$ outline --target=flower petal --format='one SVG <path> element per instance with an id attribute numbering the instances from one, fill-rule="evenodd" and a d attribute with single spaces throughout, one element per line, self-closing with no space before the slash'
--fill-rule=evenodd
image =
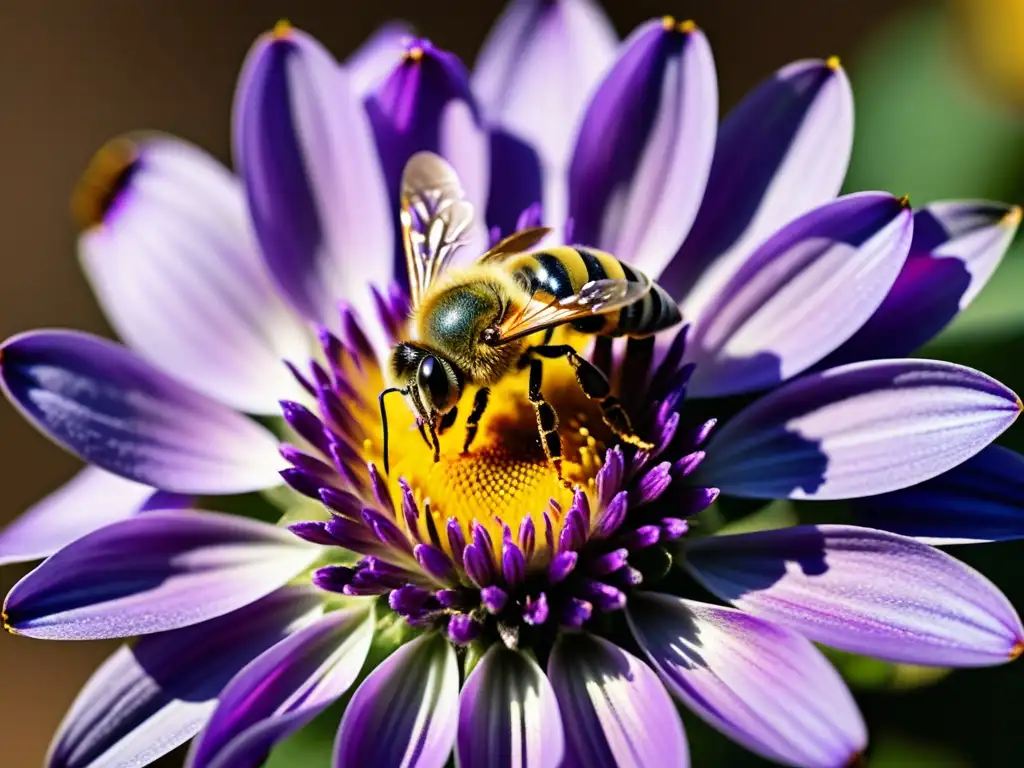
<path id="1" fill-rule="evenodd" d="M 405 49 L 406 42 L 412 31 L 406 24 L 398 22 L 389 22 L 379 28 L 354 52 L 344 61 L 344 68 L 348 73 L 353 90 L 361 96 L 366 96 L 371 92 L 386 78 Z"/>
<path id="2" fill-rule="evenodd" d="M 752 498 L 799 498 L 832 499 L 870 496 L 913 485 L 945 472 L 984 448 L 1018 417 L 1022 403 L 1012 391 L 976 370 L 948 363 L 928 360 L 888 360 L 853 364 L 806 376 L 765 395 L 717 430 L 707 446 L 705 458 L 697 471 L 701 485 L 720 488 L 723 493 Z"/>
<path id="3" fill-rule="evenodd" d="M 319 591 L 309 587 L 286 587 L 242 608 L 201 624 L 148 636 L 118 650 L 97 670 L 79 694 L 55 736 L 47 760 L 48 768 L 80 768 L 103 765 L 130 767 L 146 765 L 198 733 L 216 707 L 221 688 L 249 661 L 293 632 L 314 621 L 321 611 Z"/>
<path id="4" fill-rule="evenodd" d="M 442 768 L 448 761 L 455 738 L 459 687 L 458 661 L 453 649 L 439 632 L 421 636 L 401 647 L 371 673 L 359 687 L 349 703 L 341 723 L 335 747 L 334 766 L 340 768 L 401 765 L 410 768 Z"/>
<path id="5" fill-rule="evenodd" d="M 841 187 L 851 152 L 853 137 L 853 103 L 849 81 L 837 61 L 803 60 L 784 67 L 748 94 L 725 118 L 719 131 L 712 167 L 700 210 L 685 243 L 659 281 L 683 305 L 687 317 L 696 318 L 753 250 L 791 219 L 833 198 Z"/>
<path id="6" fill-rule="evenodd" d="M 705 36 L 689 22 L 677 25 L 657 20 L 641 25 L 624 44 L 622 54 L 597 90 L 584 116 L 569 172 L 569 216 L 574 221 L 573 240 L 609 250 L 622 259 L 654 276 L 660 273 L 680 247 L 697 213 L 714 152 L 717 119 L 717 83 L 713 58 Z"/>
<path id="7" fill-rule="evenodd" d="M 351 609 L 335 611 L 270 648 L 240 671 L 221 693 L 219 704 L 203 734 L 193 745 L 188 762 L 189 768 L 256 768 L 263 764 L 274 745 L 307 723 L 351 687 L 364 663 L 373 637 L 374 621 L 372 611 Z"/>
<path id="8" fill-rule="evenodd" d="M 86 467 L 67 483 L 37 503 L 0 532 L 0 565 L 37 560 L 47 557 L 70 542 L 107 524 L 133 516 L 153 493 L 153 488 L 124 479 L 94 467 Z"/>
<path id="9" fill-rule="evenodd" d="M 854 501 L 852 507 L 856 520 L 865 525 L 913 537 L 933 545 L 948 545 L 1010 540 L 1024 538 L 1024 456 L 1002 447 L 991 445 L 964 463 L 926 482 L 891 493 Z"/>
<path id="10" fill-rule="evenodd" d="M 241 608 L 282 586 L 312 563 L 320 549 L 306 544 L 285 529 L 219 512 L 150 512 L 98 529 L 60 550 L 23 578 L 8 593 L 4 608 L 6 626 L 16 633 L 38 638 L 72 640 L 123 637 L 155 633 L 192 625 Z"/>
<path id="11" fill-rule="evenodd" d="M 238 493 L 279 485 L 277 473 L 282 464 L 273 435 L 253 421 L 189 389 L 118 344 L 90 335 L 71 331 L 49 330 L 25 333 L 8 339 L 0 349 L 0 381 L 6 394 L 28 420 L 51 439 L 88 462 L 130 480 L 181 493 Z"/>
<path id="12" fill-rule="evenodd" d="M 532 203 L 543 202 L 545 224 L 559 228 L 566 219 L 567 203 L 566 173 L 580 118 L 589 96 L 601 76 L 615 59 L 617 43 L 616 33 L 598 3 L 588 0 L 515 0 L 509 3 L 484 42 L 473 73 L 472 87 L 487 123 L 499 132 L 491 145 L 491 187 L 488 205 L 488 223 L 509 233 L 521 212 Z M 523 158 L 532 150 L 534 163 L 540 164 L 533 179 L 525 172 Z M 515 154 L 516 140 L 526 145 Z"/>
<path id="13" fill-rule="evenodd" d="M 705 308 L 689 337 L 687 353 L 696 367 L 688 389 L 695 396 L 724 396 L 766 388 L 806 370 L 854 334 L 882 303 L 900 272 L 910 247 L 914 218 L 906 203 L 886 193 L 861 193 L 840 198 L 794 220 L 754 252 Z"/>
<path id="14" fill-rule="evenodd" d="M 809 641 L 792 631 L 735 610 L 660 594 L 642 593 L 632 595 L 626 616 L 635 637 L 669 690 L 700 717 L 748 749 L 783 764 L 829 768 L 849 764 L 867 745 L 866 727 L 851 694 L 835 670 Z"/>
<path id="15" fill-rule="evenodd" d="M 566 728 L 567 751 L 572 756 L 566 761 L 576 765 L 616 767 L 622 765 L 659 767 L 666 765 L 685 767 L 690 763 L 684 730 L 674 705 L 658 678 L 645 663 L 608 641 L 586 634 L 563 634 L 556 643 L 548 663 L 548 672 Z"/>
<path id="16" fill-rule="evenodd" d="M 895 284 L 882 304 L 864 326 L 825 361 L 824 365 L 831 366 L 854 361 L 909 355 L 940 332 L 958 313 L 970 304 L 995 271 L 1015 235 L 1021 216 L 1020 207 L 988 202 L 938 202 L 918 210 L 914 216 L 914 236 L 909 256 Z"/>
<path id="17" fill-rule="evenodd" d="M 360 95 L 330 54 L 313 38 L 284 24 L 255 43 L 242 69 L 234 106 L 234 148 L 236 165 L 243 180 L 257 238 L 272 276 L 295 309 L 309 320 L 336 324 L 336 301 L 344 298 L 365 314 L 375 311 L 368 284 L 384 287 L 392 280 L 392 219 L 384 182 Z"/>
<path id="18" fill-rule="evenodd" d="M 488 650 L 465 682 L 459 703 L 456 764 L 462 768 L 476 768 L 483 766 L 498 768 L 554 768 L 562 763 L 565 747 L 561 716 L 554 692 L 543 671 L 531 657 L 496 644 Z"/>
<path id="19" fill-rule="evenodd" d="M 1024 651 L 1024 628 L 1008 599 L 982 575 L 943 552 L 909 538 L 867 528 L 831 525 L 793 527 L 753 533 L 710 537 L 687 546 L 684 565 L 709 591 L 739 608 L 797 631 L 811 640 L 836 648 L 898 662 L 944 666 L 978 666 L 1005 663 Z"/>
<path id="20" fill-rule="evenodd" d="M 456 171 L 469 201 L 475 208 L 479 220 L 473 242 L 460 250 L 474 257 L 485 250 L 486 235 L 482 219 L 486 206 L 488 183 L 488 136 L 482 125 L 478 106 L 470 90 L 467 71 L 458 57 L 422 39 L 412 39 L 406 42 L 406 52 L 388 76 L 368 98 L 366 104 L 392 203 L 397 211 L 401 177 L 409 157 L 420 151 L 430 151 L 445 157 Z M 396 252 L 396 274 L 404 275 L 404 253 Z"/>
<path id="21" fill-rule="evenodd" d="M 80 235 L 79 250 L 83 268 L 112 326 L 127 344 L 158 367 L 208 395 L 239 410 L 263 414 L 277 414 L 279 399 L 291 397 L 298 388 L 282 360 L 307 357 L 310 343 L 301 323 L 277 296 L 249 230 L 248 215 L 240 186 L 227 170 L 198 148 L 173 138 L 151 137 L 136 140 L 118 139 L 100 152 L 95 163 L 123 160 L 118 169 L 118 191 L 101 220 Z"/>

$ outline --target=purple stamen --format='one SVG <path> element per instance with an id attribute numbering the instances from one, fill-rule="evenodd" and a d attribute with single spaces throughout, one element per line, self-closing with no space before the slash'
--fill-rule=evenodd
<path id="1" fill-rule="evenodd" d="M 548 579 L 553 583 L 558 583 L 564 580 L 574 569 L 578 561 L 579 554 L 574 551 L 562 551 L 555 555 L 548 565 L 547 570 Z"/>
<path id="2" fill-rule="evenodd" d="M 620 590 L 610 585 L 591 579 L 584 579 L 581 583 L 582 594 L 601 611 L 611 612 L 623 609 L 627 603 L 626 595 Z"/>
<path id="3" fill-rule="evenodd" d="M 504 590 L 497 586 L 492 585 L 481 589 L 480 594 L 481 603 L 490 614 L 495 615 L 501 613 L 507 603 L 508 595 Z"/>
<path id="4" fill-rule="evenodd" d="M 665 539 L 671 541 L 679 539 L 687 533 L 690 525 L 684 520 L 677 518 L 663 518 L 661 521 L 663 533 Z"/>
<path id="5" fill-rule="evenodd" d="M 334 565 L 320 567 L 312 575 L 312 582 L 319 588 L 324 590 L 338 593 L 342 593 L 352 580 L 356 572 L 353 568 L 344 566 Z"/>
<path id="6" fill-rule="evenodd" d="M 389 606 L 397 613 L 401 615 L 416 618 L 423 613 L 428 602 L 434 596 L 430 591 L 413 585 L 406 585 L 392 591 L 389 596 Z"/>
<path id="7" fill-rule="evenodd" d="M 562 607 L 560 613 L 560 623 L 565 626 L 572 628 L 579 628 L 591 617 L 593 609 L 593 605 L 587 601 L 576 598 L 570 598 Z"/>
<path id="8" fill-rule="evenodd" d="M 467 645 L 473 641 L 479 635 L 482 628 L 478 622 L 466 614 L 455 614 L 449 621 L 447 629 L 447 633 L 450 640 L 457 645 Z"/>
<path id="9" fill-rule="evenodd" d="M 621 489 L 624 466 L 623 455 L 620 448 L 616 447 L 606 452 L 604 464 L 596 475 L 596 484 L 599 508 L 606 508 L 614 497 Z"/>
<path id="10" fill-rule="evenodd" d="M 298 403 L 290 401 L 280 401 L 283 417 L 288 424 L 302 437 L 326 455 L 329 450 L 329 442 L 322 421 L 308 409 L 304 406 Z"/>
<path id="11" fill-rule="evenodd" d="M 279 473 L 285 483 L 299 493 L 310 498 L 318 499 L 320 490 L 323 484 L 321 479 L 303 470 L 292 467 L 281 470 Z"/>
<path id="12" fill-rule="evenodd" d="M 455 518 L 449 518 L 446 525 L 449 546 L 452 553 L 453 560 L 457 563 L 463 561 L 466 544 L 465 537 L 462 529 L 458 522 Z"/>
<path id="13" fill-rule="evenodd" d="M 329 509 L 353 520 L 361 520 L 362 503 L 357 497 L 350 493 L 327 487 L 319 488 L 319 498 Z"/>
<path id="14" fill-rule="evenodd" d="M 549 609 L 546 594 L 542 591 L 535 600 L 532 596 L 527 596 L 523 609 L 523 619 L 527 624 L 534 625 L 541 625 L 547 621 L 549 614 Z"/>
<path id="15" fill-rule="evenodd" d="M 676 478 L 684 478 L 691 474 L 703 460 L 706 455 L 704 451 L 695 451 L 679 459 L 673 466 L 672 474 Z"/>
<path id="16" fill-rule="evenodd" d="M 354 312 L 350 307 L 344 307 L 341 312 L 342 328 L 342 335 L 346 346 L 350 349 L 354 350 L 356 354 L 355 361 L 362 369 L 361 360 L 373 360 L 375 357 L 372 346 L 362 329 Z"/>
<path id="17" fill-rule="evenodd" d="M 535 526 L 531 517 L 527 517 L 521 522 L 518 533 L 518 539 L 519 547 L 523 552 L 527 561 L 531 559 L 535 550 L 536 536 Z"/>
<path id="18" fill-rule="evenodd" d="M 392 517 L 396 516 L 392 500 L 385 480 L 381 476 L 374 463 L 370 462 L 367 466 L 374 497 L 378 504 L 380 509 Z"/>
<path id="19" fill-rule="evenodd" d="M 365 507 L 362 511 L 363 520 L 370 527 L 381 542 L 390 547 L 412 555 L 412 547 L 406 535 L 392 522 L 375 510 Z"/>
<path id="20" fill-rule="evenodd" d="M 659 541 L 661 534 L 661 530 L 658 526 L 652 525 L 646 525 L 631 531 L 623 533 L 619 540 L 622 546 L 630 550 L 637 550 L 647 548 L 654 545 Z"/>
<path id="21" fill-rule="evenodd" d="M 662 462 L 646 472 L 639 482 L 635 499 L 634 506 L 641 506 L 652 502 L 659 498 L 672 482 L 672 477 L 670 473 L 672 466 L 669 462 Z"/>
<path id="22" fill-rule="evenodd" d="M 620 548 L 604 554 L 594 559 L 588 568 L 589 572 L 597 576 L 603 576 L 615 572 L 627 564 L 629 552 L 626 548 Z"/>
<path id="23" fill-rule="evenodd" d="M 306 392 L 312 396 L 316 396 L 316 392 L 311 382 L 301 373 L 296 365 L 289 361 L 285 360 L 284 363 L 293 377 L 297 382 Z"/>
<path id="24" fill-rule="evenodd" d="M 296 535 L 306 541 L 316 544 L 327 546 L 337 546 L 338 542 L 326 529 L 326 524 L 318 521 L 304 521 L 288 525 L 289 530 Z"/>
<path id="25" fill-rule="evenodd" d="M 465 546 L 463 557 L 463 565 L 466 573 L 476 586 L 483 588 L 491 584 L 494 578 L 493 560 L 475 544 Z"/>
<path id="26" fill-rule="evenodd" d="M 502 570 L 505 581 L 509 586 L 514 587 L 522 583 L 526 574 L 526 560 L 521 550 L 509 537 L 503 542 L 502 555 Z"/>
<path id="27" fill-rule="evenodd" d="M 457 577 L 453 564 L 445 552 L 431 545 L 419 544 L 414 547 L 414 555 L 423 570 L 439 581 L 446 583 L 455 581 Z"/>
<path id="28" fill-rule="evenodd" d="M 546 510 L 543 514 L 545 525 L 545 539 L 548 550 L 551 551 L 555 551 L 555 540 L 552 520 L 551 517 Z M 552 499 L 551 503 L 553 507 L 557 505 Z"/>
<path id="29" fill-rule="evenodd" d="M 606 538 L 616 531 L 623 523 L 628 509 L 628 491 L 620 491 L 612 500 L 610 504 L 606 507 L 598 523 L 595 535 L 598 538 Z"/>

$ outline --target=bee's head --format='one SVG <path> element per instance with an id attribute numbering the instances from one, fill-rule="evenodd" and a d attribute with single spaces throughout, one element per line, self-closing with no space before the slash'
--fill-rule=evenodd
<path id="1" fill-rule="evenodd" d="M 445 414 L 458 403 L 462 390 L 462 375 L 454 365 L 444 357 L 430 349 L 408 342 L 401 342 L 394 348 L 391 358 L 392 374 L 407 392 L 418 415 L 424 419 Z"/>

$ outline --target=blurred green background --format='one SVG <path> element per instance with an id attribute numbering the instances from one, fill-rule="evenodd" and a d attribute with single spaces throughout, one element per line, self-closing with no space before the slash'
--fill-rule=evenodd
<path id="1" fill-rule="evenodd" d="M 112 135 L 138 128 L 157 128 L 186 137 L 227 159 L 231 97 L 237 70 L 252 39 L 283 16 L 313 33 L 343 58 L 382 21 L 399 17 L 470 62 L 502 3 L 497 0 L 383 0 L 373 3 L 338 0 L 142 3 L 125 0 L 24 0 L 3 3 L 4 46 L 0 46 L 0 127 L 4 183 L 0 189 L 0 250 L 4 258 L 4 278 L 0 283 L 0 336 L 37 326 L 77 327 L 110 334 L 77 269 L 66 198 L 92 151 Z M 789 60 L 839 54 L 854 84 L 857 130 L 847 190 L 882 189 L 909 194 L 914 205 L 947 198 L 985 198 L 1024 203 L 1024 0 L 796 0 L 752 1 L 605 0 L 604 5 L 621 35 L 651 16 L 693 17 L 705 29 L 715 50 L 724 111 L 749 87 Z M 1024 664 L 954 674 L 887 665 L 853 657 L 835 657 L 857 693 L 873 736 L 868 761 L 872 766 L 1012 766 L 1022 755 Z M 6 768 L 39 766 L 51 733 L 82 683 L 114 646 L 108 643 L 45 643 L 4 636 L 0 638 L 0 763 Z M 1024 238 L 1019 238 L 996 277 L 972 307 L 921 354 L 974 365 L 1024 393 Z M 10 519 L 76 471 L 75 462 L 47 443 L 8 408 L 0 408 L 0 449 L 5 487 L 0 523 Z M 984 572 L 1024 608 L 1024 542 L 959 548 L 953 553 Z M 274 767 L 323 765 L 338 714 L 330 711 L 317 725 L 273 755 Z M 687 716 L 694 764 L 746 766 L 762 763 Z M 783 505 L 768 510 L 766 520 L 786 521 L 806 512 Z M 1001 442 L 1024 452 L 1024 427 L 1017 426 Z M 0 570 L 0 586 L 6 591 L 25 569 Z M 181 764 L 178 753 L 160 764 Z"/>

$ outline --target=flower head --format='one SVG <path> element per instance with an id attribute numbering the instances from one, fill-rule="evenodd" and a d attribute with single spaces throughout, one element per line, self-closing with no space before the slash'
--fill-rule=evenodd
<path id="1" fill-rule="evenodd" d="M 36 331 L 3 344 L 0 382 L 30 422 L 93 466 L 0 537 L 3 561 L 50 556 L 7 595 L 2 621 L 16 635 L 68 639 L 144 636 L 109 659 L 82 692 L 51 747 L 50 764 L 146 763 L 195 735 L 190 766 L 257 766 L 280 741 L 351 690 L 335 748 L 335 765 L 466 765 L 686 765 L 689 752 L 673 698 L 752 751 L 789 765 L 847 765 L 866 749 L 865 725 L 845 684 L 812 642 L 901 662 L 953 666 L 998 665 L 1021 655 L 1024 630 L 1013 607 L 985 577 L 924 542 L 1020 537 L 1020 521 L 994 510 L 975 525 L 959 511 L 974 505 L 992 510 L 990 486 L 1020 502 L 1012 472 L 1024 459 L 989 444 L 1018 417 L 1021 400 L 978 370 L 905 356 L 941 329 L 993 273 L 1019 222 L 1020 210 L 993 203 L 937 203 L 914 212 L 906 199 L 875 191 L 836 198 L 852 143 L 852 94 L 837 59 L 799 61 L 770 76 L 718 125 L 714 59 L 697 24 L 663 17 L 641 26 L 617 50 L 607 21 L 588 0 L 517 0 L 500 19 L 471 77 L 453 55 L 389 27 L 343 68 L 305 32 L 283 25 L 257 41 L 244 66 L 233 115 L 237 178 L 195 148 L 168 137 L 122 138 L 100 153 L 77 194 L 83 265 L 114 326 L 131 349 L 71 331 Z M 395 239 L 402 168 L 419 151 L 441 153 L 455 169 L 477 218 L 450 270 L 519 226 L 551 225 L 550 243 L 604 250 L 655 279 L 683 309 L 685 325 L 619 344 L 564 326 L 523 346 L 523 361 L 485 388 L 461 381 L 457 406 L 426 424 L 407 403 L 380 395 L 394 382 L 387 351 L 411 335 L 409 282 Z M 833 524 L 715 536 L 700 513 L 722 494 L 752 499 L 853 499 L 859 517 L 900 532 Z M 197 508 L 197 501 L 264 490 L 286 508 L 281 526 Z M 356 685 L 374 646 L 394 651 Z"/>

